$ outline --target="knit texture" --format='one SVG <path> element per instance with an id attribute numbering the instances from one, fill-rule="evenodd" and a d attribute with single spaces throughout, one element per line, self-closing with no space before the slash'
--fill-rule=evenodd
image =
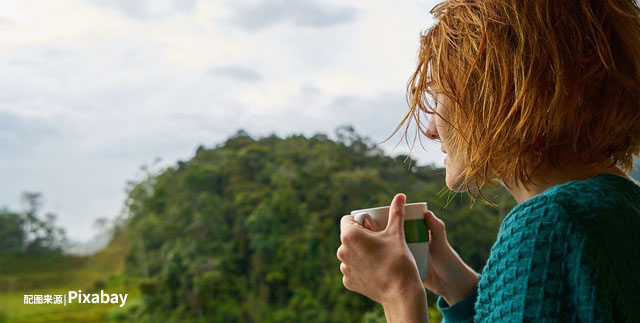
<path id="1" fill-rule="evenodd" d="M 513 208 L 502 223 L 496 240 L 477 287 L 466 299 L 450 306 L 439 296 L 437 304 L 446 322 L 489 322 L 512 321 L 562 322 L 640 322 L 640 219 L 640 186 L 627 178 L 611 174 L 601 174 L 583 181 L 573 181 L 555 186 Z"/>

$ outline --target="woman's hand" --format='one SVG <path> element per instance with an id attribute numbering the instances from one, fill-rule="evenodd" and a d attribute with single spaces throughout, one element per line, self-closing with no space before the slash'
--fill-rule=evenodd
<path id="1" fill-rule="evenodd" d="M 429 258 L 426 278 L 424 282 L 424 286 L 435 293 L 442 296 L 449 305 L 452 305 L 463 299 L 470 294 L 479 280 L 479 278 L 475 271 L 465 264 L 448 242 L 444 222 L 436 217 L 430 210 L 425 213 L 425 219 L 430 231 Z"/>
<path id="2" fill-rule="evenodd" d="M 366 296 L 384 306 L 385 310 L 389 308 L 396 313 L 401 311 L 397 307 L 404 302 L 421 298 L 422 305 L 426 314 L 426 295 L 413 257 L 405 241 L 404 232 L 404 207 L 406 199 L 405 194 L 396 194 L 391 205 L 387 226 L 384 230 L 376 232 L 366 229 L 372 225 L 369 218 L 365 218 L 365 227 L 358 224 L 351 215 L 345 215 L 341 221 L 341 240 L 342 244 L 337 251 L 337 258 L 341 261 L 340 270 L 343 274 L 343 285 L 348 289 Z"/>

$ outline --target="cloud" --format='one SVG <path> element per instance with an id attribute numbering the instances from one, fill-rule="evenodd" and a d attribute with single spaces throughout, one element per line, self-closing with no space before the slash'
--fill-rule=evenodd
<path id="1" fill-rule="evenodd" d="M 72 239 L 87 239 L 92 233 L 91 224 L 96 217 L 117 215 L 124 199 L 123 186 L 142 164 L 160 156 L 166 165 L 190 158 L 198 145 L 212 146 L 222 142 L 241 127 L 252 135 L 331 134 L 338 125 L 352 124 L 358 133 L 380 142 L 391 133 L 406 111 L 404 84 L 415 66 L 416 34 L 428 24 L 425 13 L 430 3 L 373 0 L 326 1 L 314 0 L 82 0 L 62 6 L 36 0 L 25 0 L 13 11 L 3 8 L 5 50 L 0 53 L 0 106 L 0 149 L 3 153 L 0 175 L 6 185 L 0 186 L 0 204 L 18 208 L 19 193 L 24 190 L 41 191 Z M 443 160 L 431 148 L 423 161 Z M 400 138 L 396 136 L 384 144 L 390 152 Z M 418 142 L 412 155 L 420 151 Z M 394 153 L 406 148 L 402 143 Z"/>
<path id="2" fill-rule="evenodd" d="M 214 67 L 210 69 L 209 74 L 214 77 L 228 78 L 242 81 L 253 82 L 261 81 L 263 78 L 260 74 L 251 69 L 240 66 L 234 65 L 230 65 L 228 66 L 224 66 Z"/>
<path id="3" fill-rule="evenodd" d="M 354 7 L 342 5 L 339 6 L 322 4 L 314 0 L 276 0 L 272 1 L 262 1 L 256 4 L 241 4 L 236 6 L 236 10 L 232 17 L 232 22 L 245 29 L 253 31 L 265 28 L 283 22 L 288 22 L 298 26 L 311 27 L 327 27 L 349 22 L 355 20 L 357 11 Z"/>
<path id="4" fill-rule="evenodd" d="M 13 113 L 4 111 L 0 111 L 0 149 L 7 158 L 8 155 L 19 156 L 30 155 L 37 147 L 45 145 L 53 141 L 57 141 L 62 137 L 67 135 L 73 127 L 65 121 L 58 118 L 54 119 L 30 116 L 23 116 Z"/>
<path id="5" fill-rule="evenodd" d="M 197 5 L 197 0 L 168 0 L 164 1 L 150 0 L 87 0 L 91 3 L 101 7 L 111 8 L 119 11 L 124 15 L 130 18 L 141 21 L 157 20 L 161 20 L 180 13 L 191 13 Z"/>

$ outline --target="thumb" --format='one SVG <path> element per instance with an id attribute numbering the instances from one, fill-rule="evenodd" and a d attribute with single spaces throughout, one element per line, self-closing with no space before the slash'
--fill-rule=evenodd
<path id="1" fill-rule="evenodd" d="M 388 218 L 388 222 L 385 230 L 395 232 L 404 238 L 404 215 L 405 211 L 406 195 L 402 193 L 398 193 L 400 194 L 396 194 L 391 204 Z"/>

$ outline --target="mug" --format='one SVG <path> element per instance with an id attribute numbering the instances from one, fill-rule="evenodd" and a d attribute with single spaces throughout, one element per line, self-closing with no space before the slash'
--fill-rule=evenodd
<path id="1" fill-rule="evenodd" d="M 421 280 L 424 282 L 426 278 L 428 256 L 429 254 L 429 233 L 424 214 L 427 210 L 427 202 L 412 203 L 405 204 L 404 225 L 405 240 L 412 254 L 420 275 Z M 390 206 L 377 207 L 365 209 L 355 210 L 351 212 L 356 222 L 363 226 L 364 215 L 367 213 L 374 222 L 374 230 L 380 231 L 385 229 L 388 221 Z"/>

